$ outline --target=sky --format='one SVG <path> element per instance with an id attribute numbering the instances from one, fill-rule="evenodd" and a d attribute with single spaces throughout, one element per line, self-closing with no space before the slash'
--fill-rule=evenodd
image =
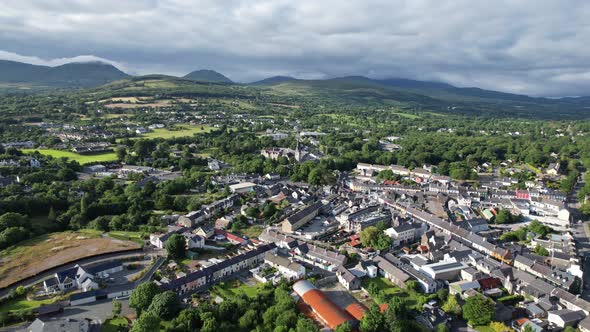
<path id="1" fill-rule="evenodd" d="M 362 75 L 374 78 L 405 78 L 446 82 L 463 87 L 475 87 L 538 96 L 569 96 L 590 95 L 590 1 L 584 0 L 455 0 L 451 1 L 427 0 L 191 0 L 20 0 L 0 2 L 0 59 L 55 66 L 66 62 L 98 60 L 113 64 L 131 75 L 155 74 L 184 75 L 195 69 L 213 69 L 238 82 L 247 82 L 278 75 L 309 79 L 318 79 L 351 75 Z"/>

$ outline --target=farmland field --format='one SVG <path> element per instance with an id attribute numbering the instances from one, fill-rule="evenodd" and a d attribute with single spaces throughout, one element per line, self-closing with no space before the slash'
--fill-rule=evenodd
<path id="1" fill-rule="evenodd" d="M 195 126 L 178 126 L 173 129 L 156 129 L 151 132 L 141 135 L 141 137 L 151 139 L 160 138 L 167 139 L 175 137 L 189 137 L 199 133 L 208 133 L 215 130 L 215 128 L 209 125 L 197 125 Z"/>
<path id="2" fill-rule="evenodd" d="M 33 275 L 46 269 L 78 259 L 99 254 L 139 248 L 137 243 L 130 241 L 125 241 L 101 236 L 101 232 L 86 230 L 48 234 L 22 242 L 16 246 L 0 251 L 0 287 L 4 287 L 14 282 Z"/>
<path id="3" fill-rule="evenodd" d="M 23 149 L 22 152 L 26 154 L 31 154 L 37 151 L 41 154 L 51 156 L 55 158 L 59 158 L 64 157 L 76 161 L 81 164 L 86 164 L 96 162 L 108 162 L 117 160 L 116 154 L 113 152 L 94 154 L 83 155 L 67 151 L 51 149 Z"/>

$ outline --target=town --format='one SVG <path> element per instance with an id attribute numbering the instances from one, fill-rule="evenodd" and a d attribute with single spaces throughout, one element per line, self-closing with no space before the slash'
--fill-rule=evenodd
<path id="1" fill-rule="evenodd" d="M 67 317 L 72 308 L 91 306 L 95 303 L 127 301 L 141 284 L 153 284 L 163 292 L 172 292 L 182 306 L 197 306 L 210 298 L 221 304 L 225 293 L 242 289 L 256 290 L 260 284 L 292 284 L 291 295 L 304 313 L 320 327 L 337 330 L 343 326 L 363 330 L 363 318 L 376 306 L 383 314 L 392 298 L 403 296 L 405 305 L 417 311 L 413 329 L 443 331 L 467 323 L 471 326 L 502 324 L 517 331 L 560 331 L 569 327 L 590 331 L 590 290 L 584 281 L 590 277 L 584 273 L 589 231 L 569 207 L 568 197 L 560 191 L 544 186 L 547 181 L 562 177 L 559 163 L 554 163 L 526 182 L 524 188 L 515 188 L 520 181 L 506 173 L 506 168 L 518 173 L 521 166 L 507 160 L 499 167 L 480 165 L 477 185 L 438 174 L 436 166 L 425 165 L 411 169 L 402 166 L 358 163 L 352 171 L 339 173 L 335 182 L 328 185 L 313 186 L 305 182 L 294 182 L 280 174 L 248 175 L 219 173 L 213 180 L 227 196 L 184 215 L 161 215 L 167 224 L 164 230 L 149 235 L 140 253 L 103 263 L 60 269 L 39 283 L 37 296 L 73 293 L 60 302 L 41 306 L 35 310 L 38 316 L 31 326 L 31 331 L 42 330 L 39 326 L 68 323 L 73 329 L 88 330 L 88 320 L 67 318 L 55 319 L 53 315 Z M 123 166 L 117 173 L 124 178 L 131 172 L 143 174 L 157 182 L 178 178 L 149 167 Z M 88 173 L 105 177 L 113 173 L 102 166 L 89 166 Z M 144 264 L 144 273 L 128 279 L 130 266 Z M 301 163 L 303 154 L 298 146 L 289 157 Z M 264 158 L 278 158 L 266 150 L 261 150 Z M 222 168 L 210 161 L 209 167 L 218 172 Z M 244 228 L 257 230 L 256 234 L 245 235 Z M 476 314 L 468 314 L 468 306 L 477 307 Z M 262 218 L 271 221 L 260 225 Z"/>
<path id="2" fill-rule="evenodd" d="M 2 1 L 0 8 L 0 332 L 590 332 L 590 63 L 588 59 L 590 1 L 399 1 L 278 1 L 86 0 L 44 1 Z"/>

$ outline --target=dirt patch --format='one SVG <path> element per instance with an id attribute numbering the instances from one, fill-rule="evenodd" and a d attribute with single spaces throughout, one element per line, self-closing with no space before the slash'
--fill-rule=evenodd
<path id="1" fill-rule="evenodd" d="M 101 254 L 139 248 L 139 244 L 129 241 L 114 240 L 108 237 L 102 237 L 98 234 L 86 234 L 75 232 L 65 232 L 61 233 L 54 233 L 24 242 L 12 248 L 0 252 L 0 287 L 4 287 L 17 281 L 29 277 L 47 269 L 72 261 L 86 257 Z"/>

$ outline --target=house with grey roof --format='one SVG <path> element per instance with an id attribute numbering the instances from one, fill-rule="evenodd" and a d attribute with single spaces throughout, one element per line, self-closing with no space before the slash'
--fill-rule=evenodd
<path id="1" fill-rule="evenodd" d="M 361 284 L 361 280 L 357 277 L 349 270 L 346 268 L 342 266 L 340 266 L 336 271 L 336 275 L 338 280 L 346 289 L 351 290 L 355 290 L 360 289 Z"/>
<path id="2" fill-rule="evenodd" d="M 587 316 L 581 311 L 575 311 L 567 309 L 563 309 L 561 310 L 549 311 L 548 314 L 547 320 L 551 323 L 559 327 L 564 328 L 568 326 L 574 327 L 582 320 Z"/>
<path id="3" fill-rule="evenodd" d="M 29 332 L 88 332 L 90 327 L 89 321 L 82 319 L 61 318 L 57 318 L 45 319 L 37 318 L 32 324 L 27 327 L 26 331 Z"/>

